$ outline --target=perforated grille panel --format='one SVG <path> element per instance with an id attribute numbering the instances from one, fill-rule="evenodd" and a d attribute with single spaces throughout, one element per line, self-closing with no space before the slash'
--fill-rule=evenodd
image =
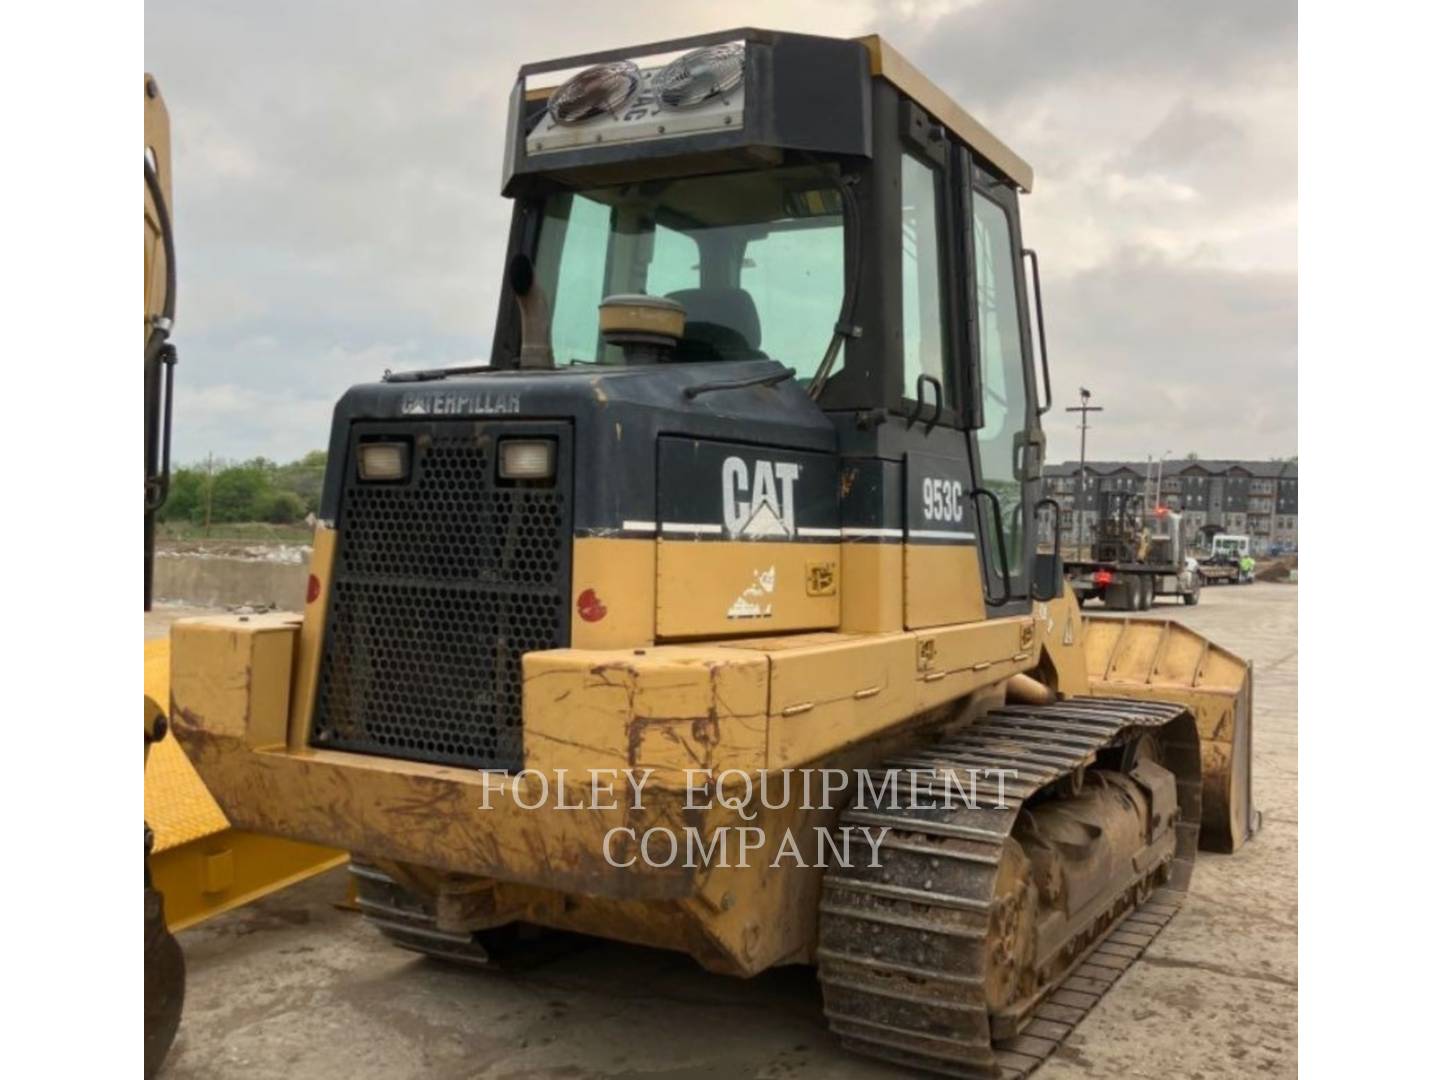
<path id="1" fill-rule="evenodd" d="M 355 426 L 337 525 L 339 533 L 312 729 L 312 745 L 472 767 L 516 770 L 522 766 L 521 657 L 527 652 L 567 645 L 571 547 L 569 431 L 560 425 L 449 422 Z M 557 478 L 552 487 L 510 486 L 497 482 L 495 445 L 498 438 L 544 436 L 557 440 Z M 411 441 L 409 479 L 391 484 L 359 481 L 354 464 L 359 441 L 400 438 Z"/>

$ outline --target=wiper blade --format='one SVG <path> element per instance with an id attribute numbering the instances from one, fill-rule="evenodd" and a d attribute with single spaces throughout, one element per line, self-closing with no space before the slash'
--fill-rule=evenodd
<path id="1" fill-rule="evenodd" d="M 683 390 L 684 398 L 692 400 L 702 394 L 716 391 L 740 389 L 756 386 L 773 386 L 795 376 L 796 372 L 794 368 L 784 368 L 782 371 L 742 380 L 710 382 L 687 387 Z"/>

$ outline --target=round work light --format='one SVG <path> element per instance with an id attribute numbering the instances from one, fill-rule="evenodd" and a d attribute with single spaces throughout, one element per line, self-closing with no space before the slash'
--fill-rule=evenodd
<path id="1" fill-rule="evenodd" d="M 669 64 L 655 78 L 653 84 L 662 107 L 674 109 L 692 108 L 735 89 L 743 79 L 744 61 L 744 46 L 739 44 L 725 44 L 697 49 L 685 54 Z"/>
<path id="2" fill-rule="evenodd" d="M 572 77 L 552 93 L 547 102 L 547 109 L 554 120 L 561 125 L 573 125 L 619 109 L 633 96 L 640 82 L 639 70 L 633 62 L 621 61 L 593 66 Z"/>

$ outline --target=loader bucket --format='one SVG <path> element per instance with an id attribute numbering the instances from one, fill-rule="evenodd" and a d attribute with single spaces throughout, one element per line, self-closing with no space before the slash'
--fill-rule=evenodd
<path id="1" fill-rule="evenodd" d="M 1091 695 L 1157 700 L 1186 704 L 1196 719 L 1200 738 L 1203 784 L 1200 845 L 1204 850 L 1233 853 L 1259 828 L 1260 816 L 1252 801 L 1252 685 L 1250 664 L 1182 624 L 1164 619 L 1084 618 L 1084 643 Z"/>

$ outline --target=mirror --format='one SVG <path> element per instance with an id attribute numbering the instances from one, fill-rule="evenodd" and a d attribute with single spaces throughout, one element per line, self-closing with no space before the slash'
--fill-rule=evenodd
<path id="1" fill-rule="evenodd" d="M 1064 561 L 1060 553 L 1035 553 L 1032 565 L 1032 598 L 1041 601 L 1049 601 L 1057 598 L 1063 593 L 1064 581 Z"/>

